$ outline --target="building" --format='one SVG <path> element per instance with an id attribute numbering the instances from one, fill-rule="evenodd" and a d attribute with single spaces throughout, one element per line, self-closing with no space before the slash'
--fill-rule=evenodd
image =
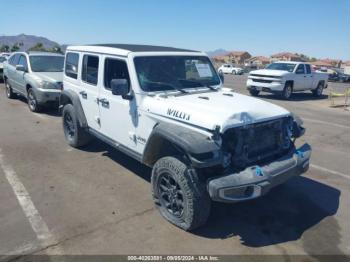
<path id="1" fill-rule="evenodd" d="M 244 62 L 252 57 L 247 51 L 232 51 L 225 55 L 229 57 L 230 63 L 234 64 L 235 65 L 244 65 Z"/>
<path id="2" fill-rule="evenodd" d="M 300 56 L 299 55 L 288 52 L 281 52 L 283 53 L 279 53 L 272 55 L 271 56 L 270 62 L 283 61 L 303 61 L 303 58 Z"/>
<path id="3" fill-rule="evenodd" d="M 316 61 L 311 62 L 309 63 L 315 67 L 313 68 L 317 68 L 321 69 L 319 68 L 329 69 L 334 68 L 333 64 L 328 61 L 318 60 Z"/>
<path id="4" fill-rule="evenodd" d="M 341 68 L 343 69 L 344 73 L 345 74 L 349 74 L 350 76 L 350 60 L 348 61 L 347 61 L 343 63 L 342 64 Z"/>
<path id="5" fill-rule="evenodd" d="M 318 60 L 324 63 L 327 63 L 332 65 L 332 67 L 336 68 L 340 68 L 342 64 L 342 60 L 332 59 L 326 58 L 328 59 L 324 59 Z"/>
<path id="6" fill-rule="evenodd" d="M 214 57 L 213 59 L 215 63 L 219 64 L 230 63 L 228 64 L 239 65 L 244 65 L 244 63 L 247 59 L 251 58 L 251 55 L 246 51 L 232 51 L 224 55 Z"/>
<path id="7" fill-rule="evenodd" d="M 265 66 L 266 65 L 270 63 L 270 59 L 268 57 L 260 56 L 255 56 L 250 58 L 246 60 L 245 61 L 245 66 L 252 67 L 260 68 Z"/>

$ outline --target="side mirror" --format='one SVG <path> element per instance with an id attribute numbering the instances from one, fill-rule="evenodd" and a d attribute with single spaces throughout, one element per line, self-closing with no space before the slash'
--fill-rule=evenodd
<path id="1" fill-rule="evenodd" d="M 218 73 L 222 83 L 224 83 L 224 74 L 221 72 Z"/>
<path id="2" fill-rule="evenodd" d="M 129 84 L 127 79 L 112 79 L 110 84 L 112 93 L 114 95 L 116 95 L 124 97 L 128 95 L 129 93 Z"/>
<path id="3" fill-rule="evenodd" d="M 22 65 L 16 65 L 16 69 L 17 71 L 26 72 L 26 68 Z"/>

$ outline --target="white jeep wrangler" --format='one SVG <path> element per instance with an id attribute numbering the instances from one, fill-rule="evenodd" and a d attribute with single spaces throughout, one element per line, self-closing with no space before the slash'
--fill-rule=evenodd
<path id="1" fill-rule="evenodd" d="M 67 142 L 74 147 L 86 146 L 92 135 L 96 137 L 152 168 L 152 191 L 155 203 L 160 212 L 168 221 L 185 230 L 191 230 L 205 224 L 209 215 L 212 200 L 231 203 L 257 198 L 267 193 L 271 188 L 284 182 L 291 177 L 302 174 L 308 169 L 311 152 L 311 147 L 307 143 L 297 150 L 294 145 L 294 140 L 304 134 L 304 130 L 301 120 L 282 108 L 255 98 L 235 93 L 230 89 L 222 87 L 222 82 L 206 54 L 195 51 L 153 46 L 105 44 L 107 45 L 73 46 L 67 48 L 64 79 L 64 89 L 60 98 L 64 131 Z"/>

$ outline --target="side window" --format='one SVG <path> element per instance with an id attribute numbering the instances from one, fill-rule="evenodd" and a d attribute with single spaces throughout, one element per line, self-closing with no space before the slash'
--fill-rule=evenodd
<path id="1" fill-rule="evenodd" d="M 311 66 L 308 64 L 305 65 L 306 69 L 306 74 L 311 74 Z"/>
<path id="2" fill-rule="evenodd" d="M 23 55 L 21 55 L 18 62 L 18 65 L 20 65 L 24 66 L 25 69 L 28 70 L 27 60 L 25 56 Z"/>
<path id="3" fill-rule="evenodd" d="M 88 83 L 95 85 L 97 85 L 98 79 L 98 73 L 99 61 L 99 57 L 95 56 L 88 55 L 84 55 L 83 59 L 82 72 L 82 80 Z"/>
<path id="4" fill-rule="evenodd" d="M 11 61 L 10 64 L 14 66 L 15 66 L 19 63 L 18 62 L 20 55 L 18 54 L 16 54 L 11 57 Z"/>
<path id="5" fill-rule="evenodd" d="M 304 64 L 299 64 L 299 65 L 296 70 L 296 74 L 305 74 Z"/>
<path id="6" fill-rule="evenodd" d="M 77 79 L 78 73 L 78 72 L 79 54 L 75 53 L 67 53 L 66 57 L 65 72 L 66 76 L 76 79 Z"/>
<path id="7" fill-rule="evenodd" d="M 110 58 L 106 58 L 105 60 L 104 71 L 104 84 L 105 88 L 110 90 L 111 88 L 110 86 L 111 80 L 116 79 L 127 79 L 130 85 L 130 80 L 126 62 L 124 61 Z"/>

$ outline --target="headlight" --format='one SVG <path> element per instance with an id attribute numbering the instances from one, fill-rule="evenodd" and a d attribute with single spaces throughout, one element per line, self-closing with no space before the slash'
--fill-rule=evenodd
<path id="1" fill-rule="evenodd" d="M 56 83 L 43 80 L 43 81 L 40 82 L 40 84 L 41 88 L 46 89 L 60 89 L 59 85 L 56 84 Z"/>

